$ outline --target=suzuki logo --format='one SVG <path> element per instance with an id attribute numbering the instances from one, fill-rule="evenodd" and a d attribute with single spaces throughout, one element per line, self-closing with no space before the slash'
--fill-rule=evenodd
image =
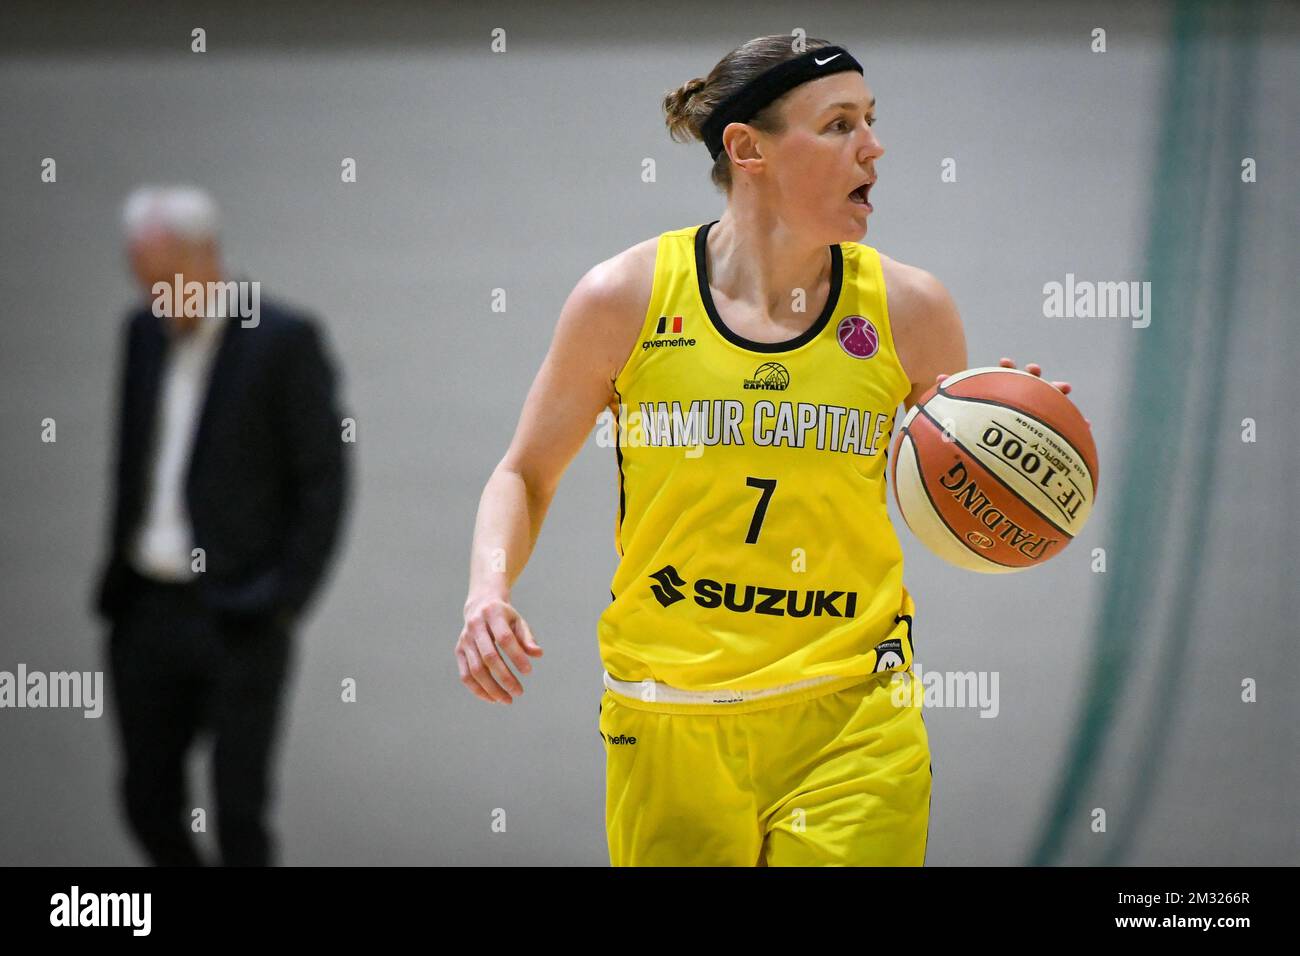
<path id="1" fill-rule="evenodd" d="M 649 576 L 659 583 L 651 585 L 651 589 L 655 597 L 663 607 L 667 607 L 684 599 L 684 594 L 677 588 L 686 584 L 686 582 L 672 565 L 667 565 Z"/>

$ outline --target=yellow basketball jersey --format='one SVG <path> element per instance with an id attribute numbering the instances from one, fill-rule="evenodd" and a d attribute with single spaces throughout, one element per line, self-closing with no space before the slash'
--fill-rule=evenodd
<path id="1" fill-rule="evenodd" d="M 718 314 L 707 282 L 704 251 L 709 224 L 665 232 L 659 237 L 652 294 L 639 341 L 615 382 L 619 412 L 615 433 L 619 494 L 615 539 L 620 562 L 611 584 L 611 602 L 597 624 L 602 663 L 612 678 L 627 681 L 655 680 L 683 690 L 760 690 L 821 678 L 857 676 L 911 667 L 912 598 L 903 584 L 903 557 L 886 505 L 887 454 L 897 409 L 911 387 L 894 349 L 879 256 L 876 249 L 849 241 L 832 246 L 831 290 L 824 308 L 804 334 L 782 343 L 757 343 L 735 334 Z"/>

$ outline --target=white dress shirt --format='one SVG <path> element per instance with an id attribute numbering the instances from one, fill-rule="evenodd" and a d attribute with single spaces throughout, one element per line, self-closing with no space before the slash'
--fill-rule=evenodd
<path id="1" fill-rule="evenodd" d="M 212 362 L 229 319 L 207 315 L 199 319 L 198 327 L 189 333 L 178 333 L 168 324 L 169 343 L 161 377 L 151 473 L 143 516 L 129 555 L 137 572 L 152 578 L 173 581 L 191 580 L 193 534 L 185 501 L 185 480 L 196 431 L 206 395 Z"/>

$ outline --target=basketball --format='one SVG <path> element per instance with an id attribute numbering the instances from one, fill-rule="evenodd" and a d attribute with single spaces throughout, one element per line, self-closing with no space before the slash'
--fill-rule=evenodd
<path id="1" fill-rule="evenodd" d="M 1032 373 L 1001 367 L 980 367 L 953 374 L 924 394 L 907 414 L 893 443 L 890 467 L 896 502 L 910 530 L 933 553 L 959 567 L 988 574 L 1013 572 L 1039 565 L 1060 553 L 1087 523 L 1095 500 L 1098 477 L 1097 452 L 1088 425 L 1076 406 L 1057 388 Z"/>

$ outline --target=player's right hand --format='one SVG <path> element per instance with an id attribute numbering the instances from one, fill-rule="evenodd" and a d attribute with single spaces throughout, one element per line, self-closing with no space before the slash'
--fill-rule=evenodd
<path id="1" fill-rule="evenodd" d="M 465 624 L 454 649 L 461 681 L 473 694 L 487 701 L 509 704 L 524 692 L 521 683 L 504 661 L 502 650 L 522 675 L 531 673 L 532 667 L 529 657 L 539 657 L 544 653 L 535 640 L 525 620 L 507 601 L 495 597 L 469 598 L 465 606 Z"/>

